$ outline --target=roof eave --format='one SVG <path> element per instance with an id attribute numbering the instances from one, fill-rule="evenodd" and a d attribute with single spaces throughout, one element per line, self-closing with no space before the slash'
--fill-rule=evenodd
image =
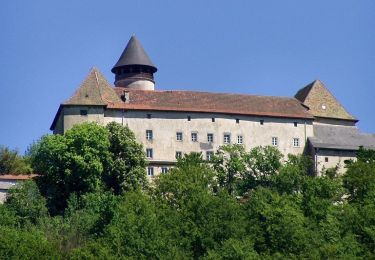
<path id="1" fill-rule="evenodd" d="M 203 113 L 213 113 L 222 114 L 237 115 L 248 116 L 269 117 L 284 118 L 303 119 L 314 120 L 314 117 L 309 115 L 304 116 L 302 115 L 294 115 L 290 114 L 282 115 L 278 114 L 262 113 L 246 113 L 227 111 L 202 110 L 194 109 L 190 109 L 182 108 L 184 109 L 168 108 L 139 108 L 126 106 L 120 107 L 114 107 L 108 104 L 107 109 L 120 110 L 126 110 L 147 111 L 159 111 L 178 112 L 182 112 Z"/>
<path id="2" fill-rule="evenodd" d="M 357 123 L 359 120 L 353 117 L 353 119 L 345 118 L 330 117 L 320 116 L 313 116 L 316 118 L 328 119 L 341 120 L 353 122 Z"/>

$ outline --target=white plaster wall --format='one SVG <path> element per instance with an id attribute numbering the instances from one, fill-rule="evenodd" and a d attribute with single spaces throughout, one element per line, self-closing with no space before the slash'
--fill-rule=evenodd
<path id="1" fill-rule="evenodd" d="M 295 154 L 299 154 L 303 152 L 305 144 L 305 139 L 313 134 L 312 124 L 311 120 L 307 121 L 305 126 L 305 121 L 300 119 L 268 118 L 245 116 L 235 116 L 219 114 L 205 113 L 169 112 L 141 111 L 126 111 L 123 115 L 122 111 L 108 110 L 104 119 L 105 124 L 114 121 L 128 125 L 134 132 L 138 141 L 139 141 L 147 148 L 153 148 L 154 160 L 167 161 L 175 161 L 175 151 L 180 151 L 184 153 L 197 152 L 202 152 L 203 156 L 206 157 L 206 151 L 216 151 L 224 142 L 223 137 L 225 133 L 231 133 L 231 143 L 237 143 L 237 135 L 243 135 L 245 149 L 249 151 L 252 147 L 271 145 L 272 137 L 278 137 L 279 143 L 278 147 L 281 152 L 286 155 L 289 153 Z M 146 130 L 153 130 L 153 141 L 146 140 Z M 198 132 L 198 142 L 191 142 L 191 132 Z M 207 142 L 207 133 L 214 133 L 214 142 L 211 144 Z M 300 147 L 297 148 L 293 147 L 293 138 L 300 138 Z M 176 132 L 183 132 L 183 141 L 176 141 Z M 147 114 L 151 114 L 151 119 L 147 119 Z M 260 119 L 264 120 L 264 124 L 260 125 Z M 191 121 L 186 120 L 189 115 L 191 117 Z M 237 125 L 236 121 L 237 117 L 240 121 Z M 297 127 L 294 126 L 294 122 L 297 122 Z M 212 118 L 215 118 L 215 122 L 212 122 Z"/>
<path id="2" fill-rule="evenodd" d="M 347 151 L 327 150 L 319 150 L 316 157 L 317 163 L 317 173 L 319 177 L 324 169 L 325 169 L 337 167 L 337 170 L 339 174 L 343 174 L 346 170 L 345 165 L 345 160 L 351 160 L 349 159 L 355 160 L 356 156 L 354 151 Z M 325 158 L 328 158 L 328 162 L 325 162 Z"/>
<path id="3" fill-rule="evenodd" d="M 18 182 L 14 181 L 16 180 L 0 180 L 0 203 L 4 203 L 6 199 L 7 191 Z"/>
<path id="4" fill-rule="evenodd" d="M 85 122 L 95 122 L 101 125 L 104 125 L 104 109 L 103 107 L 93 106 L 68 106 L 70 107 L 65 107 L 63 108 L 62 113 L 64 117 L 63 121 L 64 129 L 64 133 L 71 128 L 76 124 L 82 123 Z M 81 116 L 80 114 L 80 110 L 87 110 L 88 112 L 86 116 Z"/>

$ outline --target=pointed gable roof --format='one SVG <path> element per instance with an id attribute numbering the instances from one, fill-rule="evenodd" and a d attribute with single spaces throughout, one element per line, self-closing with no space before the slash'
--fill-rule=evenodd
<path id="1" fill-rule="evenodd" d="M 111 86 L 102 74 L 98 69 L 94 67 L 90 71 L 87 77 L 72 96 L 68 100 L 63 103 L 63 105 L 106 105 L 109 103 L 119 102 L 121 101 L 119 97 L 115 92 Z"/>
<path id="2" fill-rule="evenodd" d="M 157 71 L 157 69 L 150 59 L 145 51 L 142 46 L 140 42 L 136 37 L 134 34 L 130 39 L 126 47 L 120 57 L 118 61 L 114 66 L 111 71 L 115 73 L 116 68 L 133 65 L 142 65 L 151 67 L 153 69 L 153 73 Z"/>
<path id="3" fill-rule="evenodd" d="M 320 117 L 349 120 L 356 121 L 358 120 L 345 110 L 345 109 L 340 103 L 329 91 L 320 80 L 316 80 L 311 83 L 305 87 L 301 89 L 296 93 L 295 98 L 302 102 L 306 106 L 309 108 L 311 113 L 316 117 Z"/>

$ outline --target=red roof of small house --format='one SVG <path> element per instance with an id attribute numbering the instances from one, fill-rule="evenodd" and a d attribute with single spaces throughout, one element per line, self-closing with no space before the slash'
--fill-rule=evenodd
<path id="1" fill-rule="evenodd" d="M 0 180 L 26 180 L 31 179 L 37 176 L 40 176 L 37 174 L 23 175 L 7 174 L 3 174 L 5 175 L 0 175 Z"/>

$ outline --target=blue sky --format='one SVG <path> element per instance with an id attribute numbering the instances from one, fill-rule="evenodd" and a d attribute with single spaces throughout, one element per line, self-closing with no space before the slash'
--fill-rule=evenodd
<path id="1" fill-rule="evenodd" d="M 347 109 L 360 120 L 358 126 L 362 131 L 375 133 L 375 0 L 326 0 L 304 1 L 299 0 L 219 1 L 210 0 L 200 1 L 91 1 L 84 0 L 76 1 L 27 1 L 13 0 L 2 3 L 0 9 L 0 144 L 17 149 L 22 153 L 32 142 L 47 133 L 60 103 L 67 99 L 80 84 L 92 66 L 97 66 L 112 84 L 114 77 L 110 70 L 119 57 L 131 35 L 136 34 L 154 63 L 159 69 L 155 76 L 157 89 L 174 89 L 242 93 L 262 95 L 293 96 L 297 90 L 316 79 L 320 79 Z"/>

